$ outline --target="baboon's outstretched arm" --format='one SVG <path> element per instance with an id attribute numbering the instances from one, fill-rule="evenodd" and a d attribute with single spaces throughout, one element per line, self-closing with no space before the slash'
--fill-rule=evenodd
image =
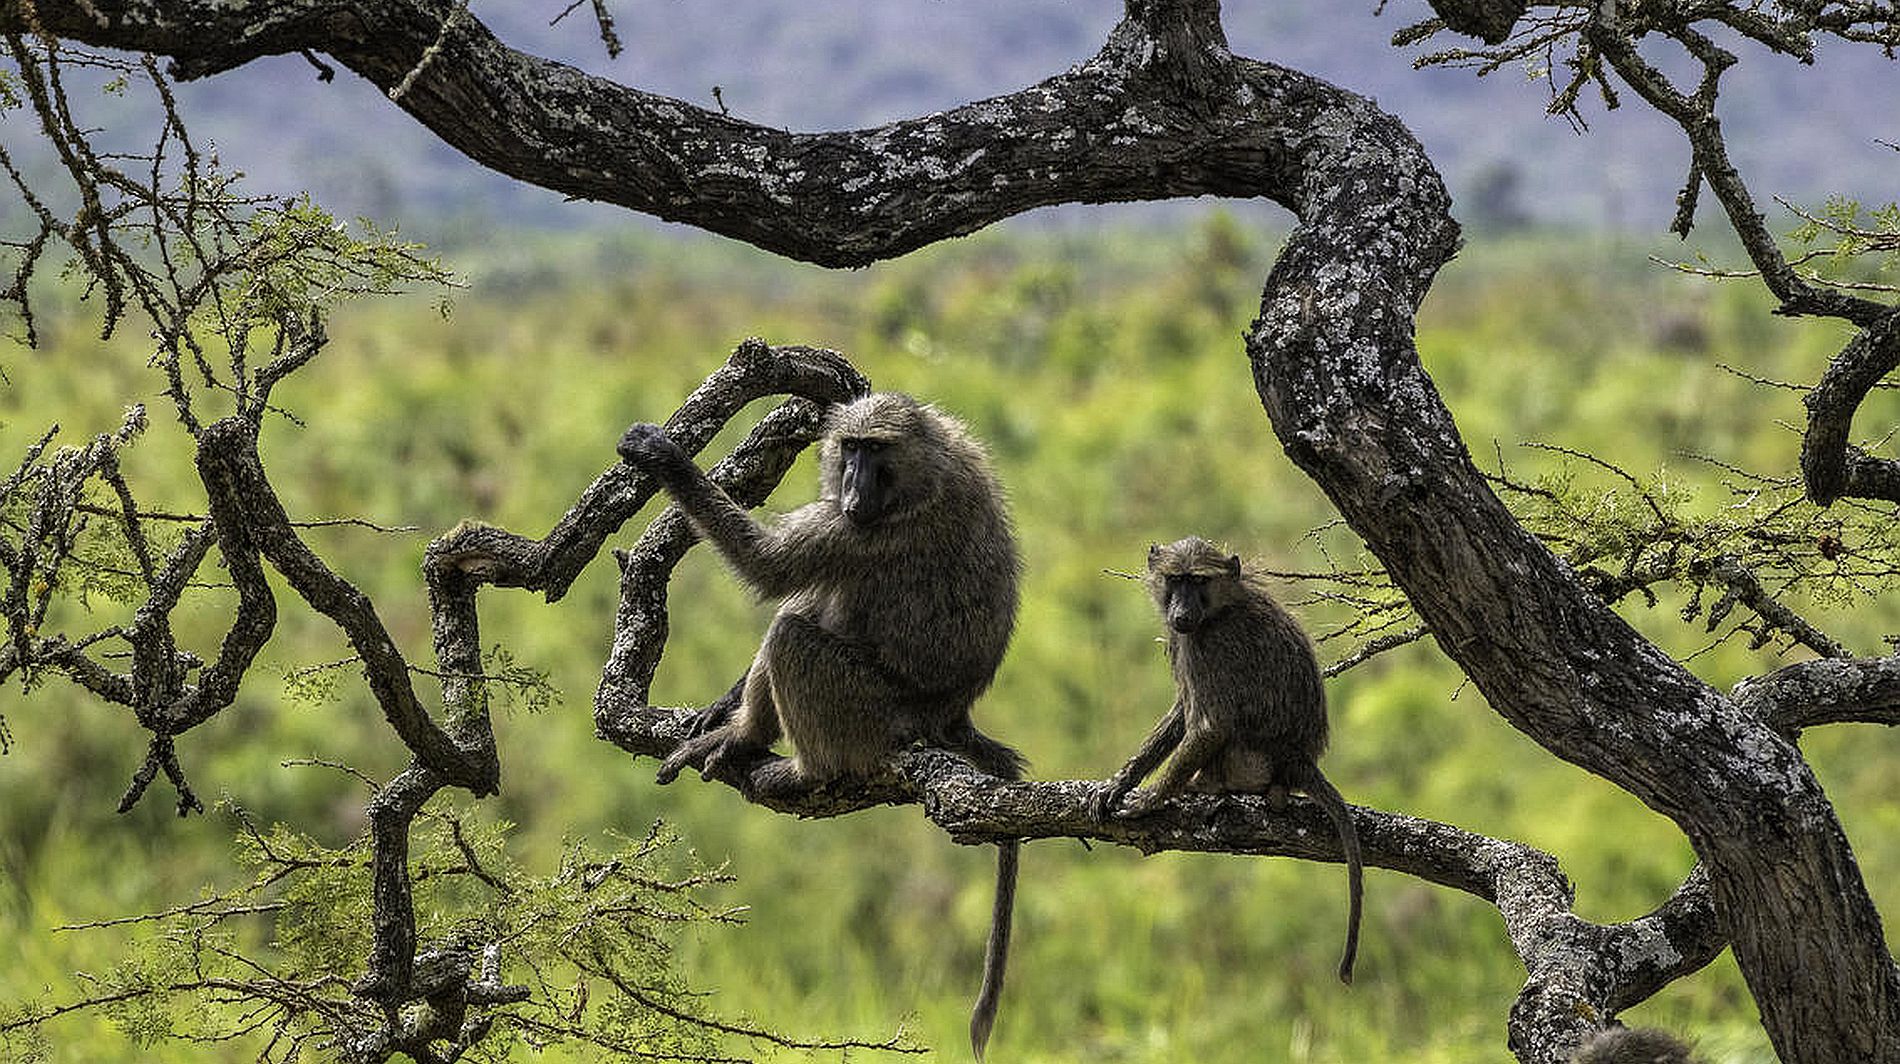
<path id="1" fill-rule="evenodd" d="M 825 532 L 821 511 L 806 507 L 785 516 L 779 529 L 762 526 L 693 463 L 690 457 L 657 425 L 637 424 L 628 429 L 617 447 L 623 461 L 654 476 L 675 500 L 701 536 L 711 542 L 743 580 L 764 598 L 779 598 L 810 585 L 821 562 L 837 554 Z"/>

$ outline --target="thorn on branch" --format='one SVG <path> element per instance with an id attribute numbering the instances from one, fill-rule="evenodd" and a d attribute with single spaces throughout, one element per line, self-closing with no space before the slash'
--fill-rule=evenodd
<path id="1" fill-rule="evenodd" d="M 1900 311 L 1890 310 L 1863 330 L 1836 356 L 1825 373 L 1803 400 L 1809 414 L 1799 461 L 1808 498 L 1823 508 L 1845 496 L 1900 500 L 1900 463 L 1871 456 L 1848 443 L 1854 415 L 1868 394 L 1900 364 Z"/>

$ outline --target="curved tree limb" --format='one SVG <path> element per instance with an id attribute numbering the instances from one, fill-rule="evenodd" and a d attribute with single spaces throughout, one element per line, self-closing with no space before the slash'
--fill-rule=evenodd
<path id="1" fill-rule="evenodd" d="M 1504 32 L 1509 42 L 1479 33 L 1462 9 L 1473 8 L 1501 21 L 1518 5 L 1480 0 L 1432 0 L 1447 25 L 1501 46 L 1477 51 L 1458 48 L 1421 58 L 1420 64 L 1474 63 L 1487 73 L 1513 60 L 1537 57 L 1550 64 L 1561 41 L 1570 43 L 1572 79 L 1551 107 L 1576 119 L 1576 94 L 1586 80 L 1596 80 L 1616 107 L 1605 67 L 1681 129 L 1692 155 L 1672 231 L 1688 236 L 1703 187 L 1710 189 L 1755 269 L 1750 272 L 1692 270 L 1714 276 L 1755 276 L 1779 299 L 1778 314 L 1838 317 L 1862 330 L 1837 357 L 1808 399 L 1809 425 L 1802 442 L 1801 467 L 1810 500 L 1823 508 L 1844 496 L 1900 501 L 1900 462 L 1870 456 L 1847 442 L 1852 418 L 1870 388 L 1896 366 L 1895 310 L 1885 303 L 1856 294 L 1851 290 L 1883 291 L 1883 286 L 1834 283 L 1799 269 L 1820 252 L 1791 259 L 1757 207 L 1755 198 L 1730 156 L 1717 105 L 1722 75 L 1738 61 L 1703 28 L 1711 22 L 1804 63 L 1815 62 L 1814 34 L 1883 46 L 1891 58 L 1900 39 L 1900 22 L 1890 4 L 1769 3 L 1535 5 L 1544 10 Z M 1701 72 L 1693 91 L 1680 88 L 1638 48 L 1642 41 L 1665 38 L 1681 48 Z M 1430 22 L 1400 35 L 1407 41 L 1428 37 L 1439 25 Z M 1791 206 L 1799 216 L 1846 236 L 1840 228 Z"/>
<path id="2" fill-rule="evenodd" d="M 1249 347 L 1262 400 L 1292 458 L 1317 481 L 1405 591 L 1446 652 L 1462 666 L 1505 718 L 1559 756 L 1614 781 L 1681 825 L 1707 864 L 1719 910 L 1778 1049 L 1790 1060 L 1890 1059 L 1900 995 L 1878 918 L 1831 808 L 1800 754 L 1762 722 L 1712 691 L 1591 596 L 1565 568 L 1513 520 L 1474 468 L 1411 343 L 1411 311 L 1456 240 L 1443 189 L 1409 136 L 1378 111 L 1342 101 L 1328 109 L 1337 124 L 1331 137 L 1311 139 L 1290 167 L 1315 176 L 1293 207 L 1302 220 L 1272 272 Z M 1796 984 L 1855 1002 L 1850 1011 L 1818 1015 L 1812 999 L 1782 991 Z M 1779 898 L 1830 899 L 1823 912 L 1798 915 Z M 1760 884 L 1780 883 L 1790 893 L 1772 897 Z M 1832 958 L 1837 967 L 1817 972 L 1815 956 Z"/>
<path id="3" fill-rule="evenodd" d="M 464 524 L 433 541 L 423 566 L 433 585 L 460 572 L 472 582 L 542 591 L 550 602 L 559 600 L 608 539 L 647 502 L 658 485 L 619 461 L 600 473 L 544 538 L 536 541 L 492 526 Z M 837 352 L 802 346 L 772 346 L 754 337 L 741 343 L 719 369 L 688 397 L 664 424 L 668 434 L 690 454 L 698 454 L 741 408 L 763 396 L 786 394 L 820 404 L 842 401 L 866 393 L 869 384 Z"/>
<path id="4" fill-rule="evenodd" d="M 1472 464 L 1448 412 L 1418 362 L 1411 334 L 1413 309 L 1457 240 L 1444 191 L 1414 140 L 1372 107 L 1339 98 L 1326 107 L 1327 133 L 1295 144 L 1283 166 L 1310 176 L 1291 205 L 1301 221 L 1273 270 L 1248 347 L 1262 401 L 1290 455 L 1325 491 L 1401 586 L 1439 642 L 1505 718 L 1553 753 L 1615 782 L 1681 826 L 1707 865 L 1714 898 L 1772 1039 L 1786 1060 L 1894 1059 L 1900 990 L 1876 912 L 1830 805 L 1798 751 L 1760 720 L 1711 690 L 1589 594 L 1564 566 L 1515 522 Z M 1818 997 L 1786 993 L 1800 984 Z"/>
<path id="5" fill-rule="evenodd" d="M 266 55 L 318 50 L 390 92 L 430 54 L 434 57 L 400 95 L 399 105 L 448 142 L 493 170 L 575 197 L 610 203 L 733 237 L 785 256 L 832 266 L 855 266 L 889 258 L 1041 206 L 1209 195 L 1258 196 L 1263 131 L 1252 90 L 1234 79 L 1213 0 L 1138 3 L 1100 55 L 1073 70 L 1018 93 L 903 122 L 852 132 L 792 134 L 635 89 L 506 47 L 461 4 L 439 0 L 291 0 L 260 11 L 204 0 L 151 5 L 115 0 L 35 0 L 36 25 L 78 41 L 168 55 L 181 78 L 214 74 Z M 18 3 L 0 6 L 0 30 L 33 29 L 35 19 Z"/>
<path id="6" fill-rule="evenodd" d="M 197 459 L 213 515 L 223 535 L 243 534 L 282 573 L 299 595 L 341 627 L 364 664 L 370 688 L 395 731 L 412 751 L 450 784 L 466 788 L 478 796 L 496 792 L 499 771 L 491 739 L 466 748 L 432 719 L 414 691 L 406 661 L 364 594 L 332 571 L 296 534 L 264 472 L 257 450 L 256 426 L 241 418 L 229 418 L 203 427 Z M 251 547 L 247 544 L 231 551 L 240 555 Z"/>
<path id="7" fill-rule="evenodd" d="M 1638 919 L 1608 926 L 1584 920 L 1573 913 L 1574 890 L 1552 856 L 1522 844 L 1486 837 L 1441 822 L 1354 805 L 1350 808 L 1366 865 L 1393 870 L 1472 895 L 1496 907 L 1528 977 L 1511 1017 L 1513 1047 L 1523 1061 L 1560 1064 L 1583 1035 L 1667 985 L 1709 963 L 1726 946 L 1705 875 L 1699 868 L 1663 906 Z M 1277 811 L 1262 797 L 1193 795 L 1178 798 L 1153 815 L 1097 822 L 1089 808 L 1100 781 L 1009 782 L 985 774 L 954 754 L 918 746 L 896 758 L 891 772 L 875 779 L 836 781 L 800 794 L 754 797 L 746 779 L 726 780 L 752 802 L 805 819 L 835 817 L 880 805 L 921 803 L 929 818 L 961 844 L 1076 838 L 1129 846 L 1147 853 L 1170 851 L 1276 856 L 1337 863 L 1345 860 L 1336 834 L 1318 805 L 1300 798 Z M 632 753 L 662 759 L 688 737 L 691 711 L 635 706 L 605 688 L 596 712 L 602 735 Z"/>
<path id="8" fill-rule="evenodd" d="M 1824 507 L 1845 496 L 1900 502 L 1900 461 L 1872 456 L 1849 442 L 1854 414 L 1871 390 L 1900 364 L 1900 311 L 1891 311 L 1861 331 L 1831 362 L 1828 369 L 1803 400 L 1809 415 L 1801 452 L 1801 469 L 1810 500 Z"/>
<path id="9" fill-rule="evenodd" d="M 1861 328 L 1857 336 L 1837 356 L 1805 401 L 1810 417 L 1801 452 L 1801 467 L 1810 500 L 1824 507 L 1844 496 L 1900 501 L 1900 462 L 1872 457 L 1847 442 L 1853 415 L 1870 389 L 1900 362 L 1900 342 L 1895 339 L 1900 312 L 1882 303 L 1808 282 L 1781 250 L 1729 155 L 1716 110 L 1716 81 L 1735 58 L 1686 26 L 1671 33 L 1704 68 L 1703 86 L 1693 95 L 1684 94 L 1638 53 L 1634 40 L 1617 26 L 1613 6 L 1592 22 L 1586 36 L 1644 100 L 1677 123 L 1690 143 L 1694 161 L 1684 210 L 1692 213 L 1694 191 L 1704 180 L 1715 194 L 1763 282 L 1781 302 L 1780 314 L 1838 317 Z M 1686 214 L 1680 229 L 1686 235 Z"/>

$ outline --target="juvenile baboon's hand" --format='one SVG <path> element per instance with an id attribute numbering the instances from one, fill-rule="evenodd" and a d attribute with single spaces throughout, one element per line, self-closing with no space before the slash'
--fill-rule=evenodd
<path id="1" fill-rule="evenodd" d="M 624 433 L 616 448 L 623 462 L 638 469 L 651 472 L 662 473 L 690 463 L 690 458 L 680 446 L 668 436 L 660 426 L 649 423 L 635 423 Z"/>
<path id="2" fill-rule="evenodd" d="M 1152 787 L 1136 791 L 1131 798 L 1125 801 L 1116 815 L 1122 818 L 1134 818 L 1148 815 L 1156 811 L 1167 801 Z"/>
<path id="3" fill-rule="evenodd" d="M 1101 784 L 1091 801 L 1091 813 L 1096 821 L 1105 822 L 1115 815 L 1123 799 L 1133 787 L 1133 781 L 1118 775 Z"/>

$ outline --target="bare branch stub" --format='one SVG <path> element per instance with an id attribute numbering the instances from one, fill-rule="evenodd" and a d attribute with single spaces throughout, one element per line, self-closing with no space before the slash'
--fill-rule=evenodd
<path id="1" fill-rule="evenodd" d="M 1526 0 L 1431 0 L 1431 5 L 1452 31 L 1477 37 L 1492 45 L 1501 44 L 1509 37 L 1513 29 L 1528 7 Z"/>

